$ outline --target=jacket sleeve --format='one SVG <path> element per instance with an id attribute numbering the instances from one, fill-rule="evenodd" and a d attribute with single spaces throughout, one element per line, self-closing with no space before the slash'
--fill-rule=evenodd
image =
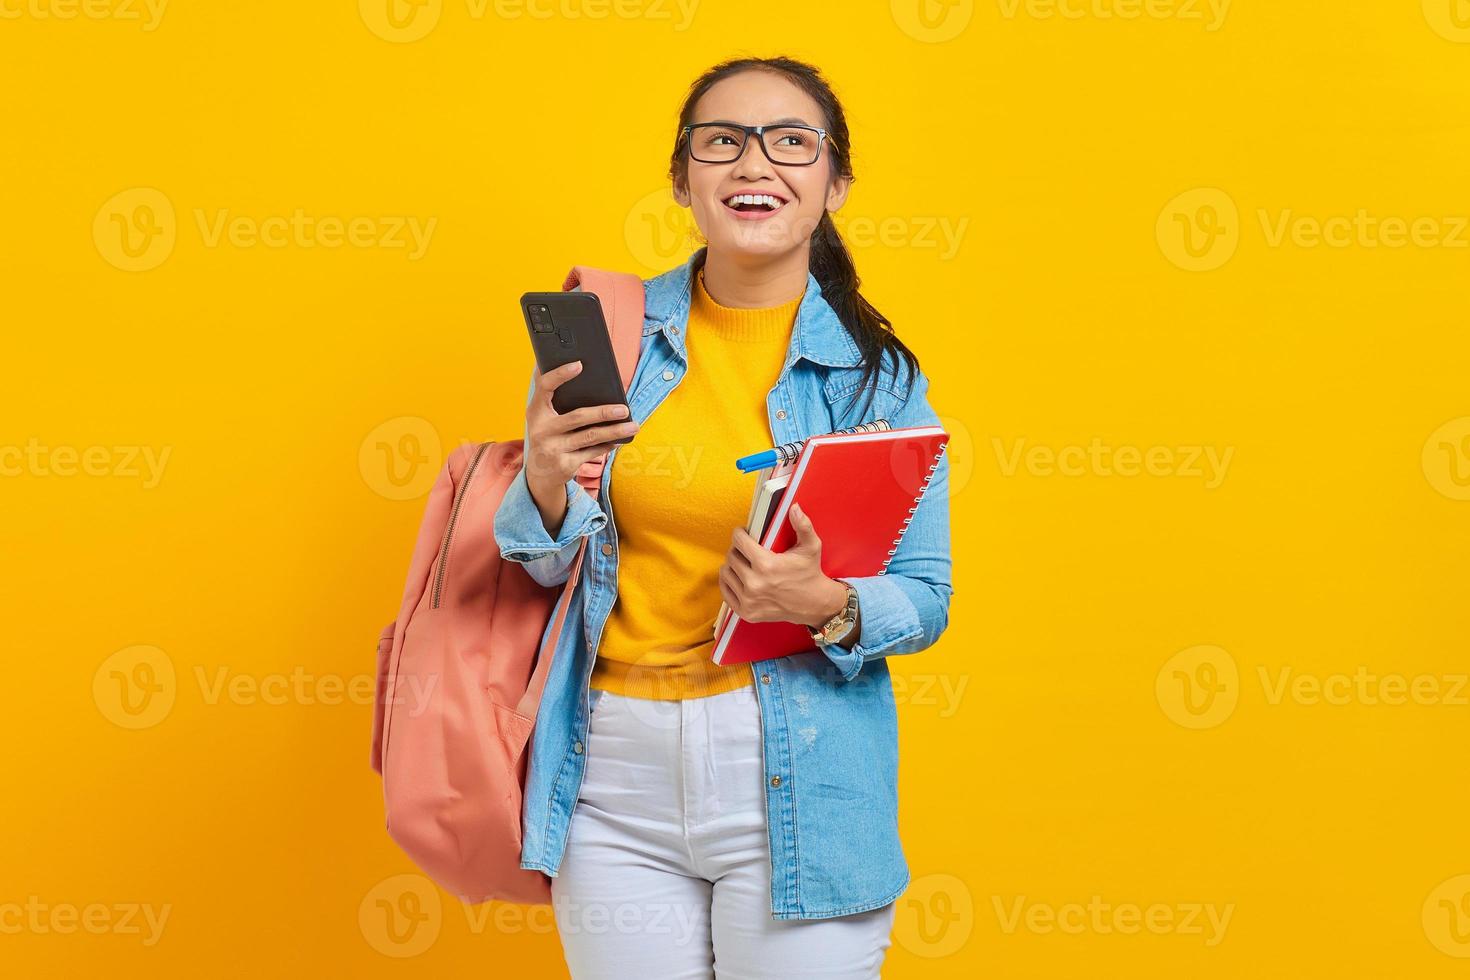
<path id="1" fill-rule="evenodd" d="M 565 583 L 583 537 L 600 531 L 607 524 L 607 518 L 596 500 L 573 477 L 566 480 L 565 489 L 568 496 L 567 510 L 557 537 L 553 539 L 548 532 L 529 489 L 524 463 L 509 485 L 494 516 L 494 535 L 502 558 L 523 564 L 531 576 L 541 585 L 551 588 Z M 526 401 L 528 408 L 535 389 L 534 373 Z"/>
<path id="2" fill-rule="evenodd" d="M 857 590 L 860 614 L 859 637 L 850 650 L 834 643 L 823 650 L 847 681 L 857 676 L 865 662 L 888 655 L 914 653 L 933 645 L 948 625 L 950 598 L 953 594 L 949 507 L 949 461 L 946 449 L 896 551 L 883 575 L 840 576 Z M 892 428 L 939 424 L 939 418 L 927 400 L 928 379 L 921 371 L 906 402 L 888 419 Z"/>

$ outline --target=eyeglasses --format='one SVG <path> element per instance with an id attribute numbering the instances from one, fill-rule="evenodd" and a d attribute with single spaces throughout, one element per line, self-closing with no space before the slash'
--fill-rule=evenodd
<path id="1" fill-rule="evenodd" d="M 801 125 L 746 126 L 732 123 L 702 123 L 682 127 L 680 138 L 686 138 L 690 157 L 695 161 L 707 163 L 729 163 L 741 158 L 748 136 L 755 135 L 764 153 L 772 163 L 785 166 L 808 166 L 817 162 L 824 140 L 836 147 L 835 140 L 823 129 Z"/>

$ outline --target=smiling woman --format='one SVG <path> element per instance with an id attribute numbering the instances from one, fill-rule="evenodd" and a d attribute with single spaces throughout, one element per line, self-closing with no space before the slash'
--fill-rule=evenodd
<path id="1" fill-rule="evenodd" d="M 927 649 L 946 628 L 951 590 L 947 457 L 943 457 L 883 574 L 833 579 L 822 571 L 822 540 L 845 532 L 796 516 L 797 546 L 773 554 L 745 531 L 753 483 L 731 463 L 742 453 L 883 417 L 894 428 L 938 424 L 917 359 L 860 293 L 854 263 L 831 220 L 853 183 L 846 118 L 834 93 L 814 67 L 785 58 L 731 60 L 696 80 L 680 111 L 670 168 L 674 193 L 709 242 L 684 265 L 645 282 L 645 315 L 638 366 L 628 387 L 633 441 L 607 448 L 600 494 L 595 500 L 554 466 L 524 471 L 509 486 L 494 518 L 502 558 L 521 562 L 543 586 L 565 583 L 577 553 L 585 555 L 536 717 L 524 798 L 521 867 L 546 872 L 567 962 L 575 979 L 639 977 L 722 977 L 879 977 L 899 897 L 910 878 L 897 833 L 897 722 L 886 657 Z M 712 626 L 722 602 L 745 620 L 803 623 L 814 636 L 811 651 L 748 664 L 714 664 Z M 527 459 L 596 450 L 571 446 L 550 396 L 571 372 L 539 374 L 527 406 Z M 587 928 L 615 907 L 627 929 Z M 643 913 L 682 924 L 671 931 Z"/>

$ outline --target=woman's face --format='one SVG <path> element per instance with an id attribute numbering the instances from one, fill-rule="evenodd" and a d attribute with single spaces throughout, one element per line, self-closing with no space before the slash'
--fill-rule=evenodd
<path id="1" fill-rule="evenodd" d="M 728 163 L 704 163 L 686 158 L 686 182 L 674 184 L 674 197 L 681 206 L 691 207 L 696 223 L 713 250 L 730 250 L 750 255 L 775 256 L 806 247 L 824 212 L 837 210 L 845 201 L 851 180 L 836 175 L 831 164 L 830 145 L 823 143 L 818 161 L 810 167 L 772 164 L 753 137 L 747 140 L 740 158 Z M 828 124 L 816 102 L 792 82 L 775 73 L 751 69 L 721 80 L 701 97 L 694 108 L 693 123 L 732 122 L 753 125 L 793 122 L 824 129 Z M 777 200 L 776 208 L 737 208 L 729 199 L 740 194 L 769 195 Z"/>

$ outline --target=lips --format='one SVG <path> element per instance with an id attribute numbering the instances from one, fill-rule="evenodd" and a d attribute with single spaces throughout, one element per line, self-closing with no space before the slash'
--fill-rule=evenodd
<path id="1" fill-rule="evenodd" d="M 787 203 L 786 199 L 778 195 L 767 193 L 738 193 L 724 198 L 721 203 L 737 217 L 743 220 L 761 220 L 779 212 Z"/>

